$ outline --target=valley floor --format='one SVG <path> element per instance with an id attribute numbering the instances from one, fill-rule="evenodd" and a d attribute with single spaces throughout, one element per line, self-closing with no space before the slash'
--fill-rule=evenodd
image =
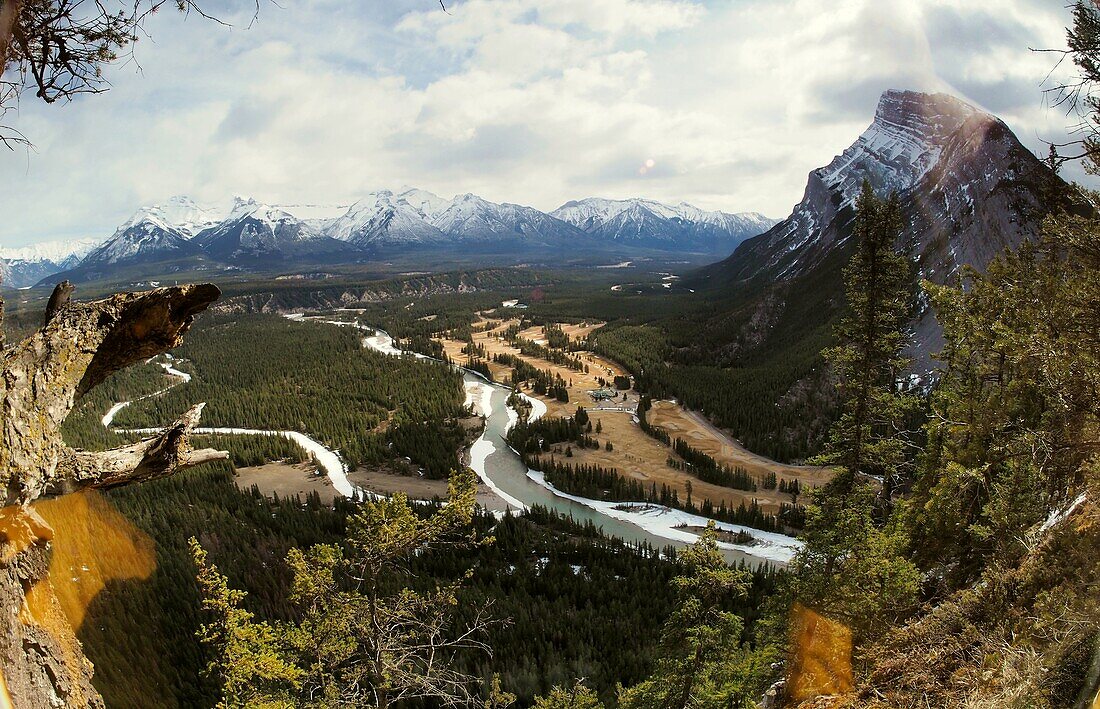
<path id="1" fill-rule="evenodd" d="M 733 508 L 756 501 L 764 512 L 776 514 L 782 503 L 792 503 L 791 495 L 764 488 L 760 481 L 770 473 L 788 481 L 798 480 L 804 491 L 828 482 L 832 474 L 826 468 L 782 464 L 749 451 L 699 413 L 686 409 L 677 402 L 664 400 L 654 402 L 647 418 L 651 424 L 667 431 L 673 439 L 680 438 L 730 468 L 743 468 L 758 482 L 758 491 L 743 491 L 701 481 L 682 470 L 668 466 L 668 460 L 683 462 L 673 449 L 645 433 L 638 424 L 636 413 L 640 397 L 637 391 L 618 392 L 614 401 L 596 402 L 589 394 L 617 376 L 630 376 L 617 362 L 591 352 L 574 352 L 589 368 L 589 372 L 580 372 L 544 359 L 523 354 L 503 338 L 504 331 L 521 323 L 517 318 L 499 318 L 496 313 L 483 313 L 473 326 L 486 329 L 473 333 L 473 343 L 484 348 L 486 361 L 495 381 L 510 382 L 512 367 L 492 361 L 493 355 L 508 355 L 521 359 L 540 370 L 548 370 L 567 382 L 569 401 L 564 403 L 546 395 L 538 397 L 547 407 L 549 417 L 574 416 L 578 406 L 584 407 L 593 421 L 600 423 L 601 433 L 593 435 L 602 443 L 599 449 L 572 449 L 569 462 L 579 465 L 594 465 L 617 470 L 624 476 L 649 484 L 667 485 L 686 500 L 689 483 L 694 501 L 710 500 L 716 506 L 723 502 Z M 465 341 L 445 336 L 438 338 L 448 356 L 457 363 L 466 362 Z M 574 340 L 582 339 L 604 323 L 587 322 L 580 324 L 560 324 L 561 329 Z M 529 327 L 519 332 L 519 337 L 547 346 L 541 327 Z M 554 451 L 557 460 L 562 461 L 566 446 Z M 612 451 L 606 450 L 606 441 L 612 442 Z"/>
<path id="2" fill-rule="evenodd" d="M 257 466 L 236 468 L 235 482 L 244 491 L 254 486 L 266 496 L 276 495 L 281 498 L 298 495 L 303 499 L 312 493 L 317 493 L 323 503 L 331 505 L 337 497 L 341 497 L 328 478 L 311 463 L 292 463 L 277 461 Z M 380 495 L 389 496 L 397 492 L 405 493 L 410 499 L 421 500 L 446 499 L 448 481 L 390 473 L 382 470 L 371 470 L 362 468 L 348 473 L 347 478 L 357 489 Z M 507 510 L 507 504 L 484 484 L 478 484 L 477 503 L 485 509 L 494 512 Z"/>

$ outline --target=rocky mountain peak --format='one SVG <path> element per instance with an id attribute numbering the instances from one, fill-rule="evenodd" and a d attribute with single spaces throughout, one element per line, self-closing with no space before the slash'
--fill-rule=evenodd
<path id="1" fill-rule="evenodd" d="M 882 94 L 873 122 L 855 141 L 828 165 L 810 172 L 803 198 L 788 218 L 759 236 L 743 243 L 729 258 L 703 271 L 697 285 L 748 282 L 780 284 L 812 276 L 817 284 L 828 283 L 831 291 L 819 293 L 824 303 L 834 301 L 841 290 L 839 265 L 846 259 L 855 215 L 855 200 L 865 179 L 880 196 L 894 192 L 900 201 L 905 227 L 897 243 L 915 263 L 915 276 L 945 283 L 966 264 L 982 270 L 999 251 L 1016 248 L 1026 239 L 1036 235 L 1050 195 L 1058 193 L 1061 181 L 1045 164 L 1023 146 L 1004 122 L 964 101 L 948 95 L 891 90 Z M 940 344 L 939 328 L 927 310 L 914 322 L 911 355 L 925 372 L 930 368 L 928 357 Z"/>

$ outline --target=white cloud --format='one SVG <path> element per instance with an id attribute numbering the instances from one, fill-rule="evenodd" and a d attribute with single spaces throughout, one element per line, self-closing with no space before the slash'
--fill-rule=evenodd
<path id="1" fill-rule="evenodd" d="M 831 160 L 868 124 L 880 91 L 891 87 L 948 90 L 1000 113 L 1031 148 L 1064 135 L 1065 117 L 1044 107 L 1039 86 L 1052 60 L 1027 48 L 1060 44 L 1067 13 L 1034 0 L 994 0 L 977 9 L 962 0 L 931 0 L 888 4 L 875 0 L 840 0 L 825 7 L 815 0 L 756 0 L 697 2 L 683 0 L 467 0 L 440 11 L 433 2 L 389 4 L 318 0 L 265 8 L 255 27 L 231 30 L 164 12 L 150 29 L 155 41 L 138 47 L 143 72 L 116 67 L 112 92 L 53 108 L 25 99 L 18 125 L 37 142 L 36 153 L 0 157 L 1 246 L 60 236 L 107 235 L 140 204 L 182 192 L 210 202 L 245 193 L 273 201 L 349 202 L 369 189 L 413 184 L 448 195 L 467 191 L 550 209 L 570 198 L 644 196 L 731 210 L 758 210 L 781 218 L 801 196 L 807 172 Z"/>

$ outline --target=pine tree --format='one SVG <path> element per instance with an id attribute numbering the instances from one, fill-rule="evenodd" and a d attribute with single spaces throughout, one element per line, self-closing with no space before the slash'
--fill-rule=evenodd
<path id="1" fill-rule="evenodd" d="M 437 547 L 459 548 L 477 542 L 470 529 L 475 507 L 476 476 L 468 469 L 451 477 L 447 504 L 428 516 L 418 514 L 401 492 L 387 499 L 364 503 L 347 521 L 347 551 L 336 545 L 316 545 L 304 551 L 292 548 L 287 559 L 294 576 L 291 598 L 300 621 L 276 628 L 252 621 L 252 615 L 239 607 L 246 594 L 228 588 L 227 579 L 206 563 L 205 553 L 195 540 L 191 541 L 205 608 L 214 613 L 215 621 L 202 627 L 202 638 L 218 655 L 211 668 L 223 683 L 223 707 L 256 706 L 386 707 L 402 702 L 437 701 L 448 705 L 471 704 L 481 693 L 478 679 L 455 668 L 458 653 L 488 651 L 483 635 L 490 623 L 483 607 L 463 607 L 461 622 L 455 617 L 459 606 L 457 582 L 423 592 L 407 588 L 394 591 L 392 586 L 412 556 Z"/>
<path id="2" fill-rule="evenodd" d="M 842 415 L 833 428 L 825 462 L 839 466 L 836 488 L 850 488 L 856 477 L 870 476 L 883 480 L 887 485 L 906 466 L 905 425 L 915 401 L 899 390 L 898 379 L 907 362 L 901 354 L 904 343 L 903 328 L 911 314 L 911 275 L 908 261 L 894 249 L 902 227 L 900 208 L 895 194 L 883 201 L 877 197 L 866 180 L 857 202 L 857 214 L 852 238 L 856 241 L 856 253 L 844 271 L 845 293 L 848 311 L 837 326 L 835 334 L 839 344 L 827 350 L 824 355 L 838 377 L 843 406 Z"/>
<path id="3" fill-rule="evenodd" d="M 844 411 L 832 430 L 830 445 L 823 461 L 834 465 L 837 473 L 830 483 L 816 491 L 806 511 L 806 523 L 802 537 L 805 544 L 793 562 L 792 586 L 798 600 L 814 610 L 849 626 L 858 641 L 878 634 L 889 621 L 909 611 L 916 595 L 917 569 L 903 556 L 908 547 L 904 527 L 890 517 L 892 483 L 909 468 L 905 423 L 912 408 L 913 398 L 899 391 L 897 380 L 905 362 L 900 355 L 903 343 L 902 328 L 909 316 L 910 276 L 906 259 L 895 252 L 895 241 L 901 228 L 900 211 L 895 196 L 880 201 L 866 181 L 858 201 L 854 236 L 857 250 L 845 271 L 845 290 L 849 311 L 836 328 L 838 344 L 825 353 L 839 379 Z"/>
<path id="4" fill-rule="evenodd" d="M 220 681 L 223 693 L 217 709 L 234 709 L 240 707 L 293 707 L 292 691 L 298 687 L 303 673 L 286 659 L 274 629 L 265 622 L 253 622 L 253 614 L 240 606 L 247 595 L 242 591 L 230 588 L 227 579 L 208 561 L 206 552 L 193 536 L 189 541 L 193 560 L 198 570 L 197 579 L 203 595 L 202 607 L 211 620 L 201 625 L 196 635 L 211 649 L 213 656 L 206 670 Z"/>
<path id="5" fill-rule="evenodd" d="M 927 426 L 928 442 L 917 485 L 912 528 L 920 558 L 951 559 L 956 584 L 974 578 L 991 559 L 1010 566 L 1028 549 L 1020 531 L 1034 525 L 1083 486 L 1087 461 L 1097 448 L 1094 434 L 1100 415 L 1100 248 L 1100 232 L 1094 219 L 1065 214 L 1048 218 L 1040 240 L 997 257 L 982 274 L 968 268 L 957 287 L 925 285 L 945 331 L 941 382 L 932 398 L 932 415 Z"/>
<path id="6" fill-rule="evenodd" d="M 548 695 L 535 697 L 534 709 L 603 709 L 603 705 L 595 693 L 578 679 L 571 688 L 554 687 Z"/>
<path id="7" fill-rule="evenodd" d="M 697 543 L 682 552 L 678 560 L 682 573 L 673 580 L 678 596 L 678 606 L 666 623 L 662 632 L 659 657 L 653 674 L 638 685 L 619 691 L 619 706 L 623 709 L 670 709 L 744 707 L 753 705 L 748 689 L 752 666 L 749 653 L 740 644 L 744 626 L 741 618 L 725 609 L 730 601 L 745 594 L 748 588 L 748 574 L 726 564 L 717 545 L 715 527 L 712 521 Z"/>

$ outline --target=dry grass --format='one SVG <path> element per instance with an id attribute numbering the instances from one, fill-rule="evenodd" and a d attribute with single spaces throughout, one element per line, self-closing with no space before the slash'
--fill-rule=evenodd
<path id="1" fill-rule="evenodd" d="M 316 491 L 324 504 L 331 504 L 338 494 L 326 476 L 317 474 L 317 467 L 311 463 L 292 464 L 284 462 L 273 462 L 258 466 L 237 468 L 235 481 L 241 489 L 249 489 L 254 485 L 264 494 L 268 496 L 276 494 L 283 498 L 297 495 L 303 498 Z M 448 480 L 432 480 L 413 475 L 400 475 L 384 470 L 361 468 L 347 474 L 349 479 L 357 488 L 388 496 L 403 491 L 409 498 L 428 500 L 436 498 L 444 499 L 447 495 Z M 488 510 L 504 510 L 508 506 L 488 488 L 479 482 L 477 494 L 477 502 Z"/>
<path id="2" fill-rule="evenodd" d="M 507 382 L 511 375 L 511 368 L 491 361 L 494 354 L 507 354 L 518 357 L 541 370 L 549 370 L 569 383 L 569 404 L 542 397 L 547 406 L 549 416 L 572 416 L 579 406 L 584 406 L 593 420 L 602 422 L 602 433 L 594 436 L 602 443 L 599 450 L 574 450 L 571 462 L 617 469 L 622 475 L 659 487 L 666 485 L 677 491 L 682 500 L 687 498 L 687 482 L 691 483 L 695 503 L 708 498 L 715 505 L 722 503 L 732 507 L 757 501 L 765 512 L 776 513 L 783 502 L 791 502 L 791 496 L 774 490 L 742 491 L 702 482 L 684 472 L 667 466 L 667 459 L 680 460 L 671 449 L 644 433 L 632 417 L 639 398 L 637 392 L 629 392 L 627 401 L 603 405 L 627 407 L 631 412 L 597 410 L 587 391 L 601 387 L 598 378 L 606 380 L 628 373 L 616 362 L 590 352 L 575 352 L 589 367 L 589 373 L 578 372 L 542 359 L 523 355 L 500 337 L 501 333 L 519 320 L 485 319 L 476 324 L 493 326 L 487 331 L 473 334 L 474 342 L 485 348 L 489 367 L 495 381 Z M 649 414 L 650 422 L 667 430 L 675 438 L 679 436 L 725 465 L 743 468 L 759 480 L 770 471 L 787 480 L 798 479 L 806 489 L 823 484 L 832 475 L 827 469 L 784 465 L 747 451 L 725 433 L 673 402 L 657 401 Z M 569 337 L 582 338 L 603 323 L 561 324 Z M 445 351 L 454 361 L 461 362 L 467 358 L 462 352 L 464 341 L 441 339 Z M 542 327 L 530 327 L 519 333 L 526 339 L 543 341 Z M 602 445 L 610 439 L 614 451 L 607 452 Z"/>

